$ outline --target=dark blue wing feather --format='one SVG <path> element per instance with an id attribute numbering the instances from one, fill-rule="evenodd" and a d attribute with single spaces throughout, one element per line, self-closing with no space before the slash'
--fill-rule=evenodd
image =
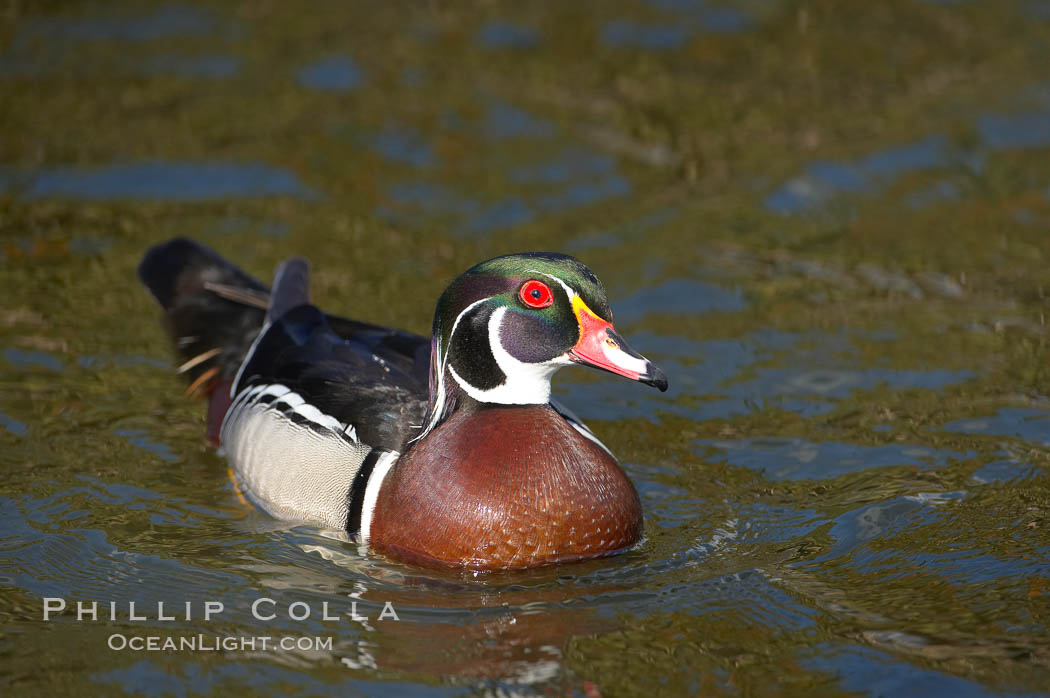
<path id="1" fill-rule="evenodd" d="M 391 337 L 389 332 L 351 332 L 345 337 L 335 332 L 322 312 L 312 305 L 302 305 L 286 312 L 265 330 L 241 371 L 235 392 L 263 383 L 285 385 L 323 412 L 353 427 L 361 441 L 374 447 L 400 451 L 417 432 L 427 406 L 428 390 L 426 382 L 419 379 L 427 373 L 417 363 L 420 346 L 430 346 L 422 336 L 415 342 L 406 341 L 405 333 L 397 333 L 399 349 L 413 349 L 413 356 L 394 350 L 387 342 Z"/>
<path id="2" fill-rule="evenodd" d="M 164 308 L 181 359 L 193 365 L 184 371 L 194 385 L 201 376 L 216 384 L 229 382 L 239 375 L 240 388 L 261 383 L 282 383 L 326 414 L 353 426 L 360 440 L 375 447 L 399 450 L 416 434 L 427 404 L 430 340 L 412 333 L 325 314 L 308 303 L 308 267 L 303 260 L 291 260 L 278 275 L 274 292 L 200 243 L 181 237 L 152 247 L 139 266 L 139 276 Z M 256 339 L 267 318 L 268 307 L 270 327 Z"/>

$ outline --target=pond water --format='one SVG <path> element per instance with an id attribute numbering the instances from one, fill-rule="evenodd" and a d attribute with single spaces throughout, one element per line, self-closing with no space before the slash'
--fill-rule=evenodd
<path id="1" fill-rule="evenodd" d="M 793 695 L 1017 696 L 1050 688 L 1050 72 L 1050 6 L 1044 0 L 833 2 L 663 0 L 602 2 L 573 3 L 269 3 L 8 3 L 0 16 L 0 683 L 6 695 Z M 238 502 L 221 458 L 204 445 L 204 405 L 184 397 L 158 311 L 133 272 L 146 247 L 176 234 L 194 236 L 265 280 L 287 255 L 313 259 L 315 300 L 331 312 L 427 333 L 435 300 L 449 279 L 481 259 L 518 250 L 559 250 L 581 257 L 606 283 L 621 333 L 669 374 L 667 394 L 574 367 L 557 377 L 554 390 L 617 454 L 639 490 L 647 519 L 644 544 L 620 557 L 506 576 L 422 571 L 368 554 L 330 532 L 276 522 Z M 162 651 L 112 649 L 114 637 L 307 638 L 302 647 Z M 76 602 L 99 602 L 99 620 L 76 619 Z M 64 598 L 69 608 L 43 621 L 44 598 Z M 225 607 L 205 620 L 206 601 Z"/>

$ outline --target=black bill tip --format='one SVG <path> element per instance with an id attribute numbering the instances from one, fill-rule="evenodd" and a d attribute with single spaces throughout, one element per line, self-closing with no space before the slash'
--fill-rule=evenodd
<path id="1" fill-rule="evenodd" d="M 647 362 L 645 373 L 639 376 L 639 382 L 656 387 L 662 392 L 666 392 L 668 388 L 668 381 L 665 373 L 659 368 L 650 362 Z"/>

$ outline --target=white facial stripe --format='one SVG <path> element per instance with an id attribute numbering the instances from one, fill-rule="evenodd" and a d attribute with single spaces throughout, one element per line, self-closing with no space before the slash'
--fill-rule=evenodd
<path id="1" fill-rule="evenodd" d="M 414 442 L 421 439 L 429 433 L 435 426 L 443 411 L 446 397 L 445 392 L 445 372 L 448 365 L 448 349 L 457 328 L 461 320 L 471 309 L 490 299 L 484 298 L 470 304 L 458 314 L 453 324 L 446 346 L 440 348 L 440 355 L 436 358 L 440 363 L 437 379 L 436 394 L 436 402 L 428 423 L 419 434 L 410 441 Z M 457 382 L 462 385 L 463 381 L 457 377 Z"/>
<path id="2" fill-rule="evenodd" d="M 481 390 L 471 385 L 454 371 L 454 367 L 449 367 L 449 372 L 465 392 L 478 402 L 501 404 L 548 404 L 550 397 L 550 379 L 559 368 L 572 362 L 565 354 L 543 363 L 527 363 L 519 361 L 507 352 L 500 340 L 500 333 L 502 322 L 508 311 L 508 307 L 501 307 L 492 313 L 488 325 L 488 332 L 490 349 L 497 364 L 507 378 L 504 383 L 492 389 Z"/>
<path id="3" fill-rule="evenodd" d="M 535 273 L 552 279 L 562 286 L 566 293 L 570 303 L 574 297 L 578 296 L 579 294 L 561 279 L 553 275 L 533 269 L 527 270 L 527 272 Z"/>

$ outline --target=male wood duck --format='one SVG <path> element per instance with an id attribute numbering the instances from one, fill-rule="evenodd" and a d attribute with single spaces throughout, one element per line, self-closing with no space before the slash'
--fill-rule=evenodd
<path id="1" fill-rule="evenodd" d="M 635 545 L 643 533 L 641 505 L 634 487 L 607 448 L 549 392 L 552 374 L 570 363 L 588 365 L 666 390 L 664 373 L 629 347 L 612 326 L 612 315 L 602 284 L 586 266 L 567 255 L 544 253 L 511 254 L 482 262 L 455 279 L 438 300 L 431 338 L 324 314 L 308 301 L 308 263 L 295 258 L 280 265 L 270 290 L 194 240 L 177 238 L 150 249 L 139 266 L 139 276 L 163 308 L 190 385 L 187 392 L 209 395 L 208 438 L 226 452 L 237 489 L 269 515 L 347 531 L 381 552 L 412 563 L 477 569 L 518 569 L 614 554 Z"/>

